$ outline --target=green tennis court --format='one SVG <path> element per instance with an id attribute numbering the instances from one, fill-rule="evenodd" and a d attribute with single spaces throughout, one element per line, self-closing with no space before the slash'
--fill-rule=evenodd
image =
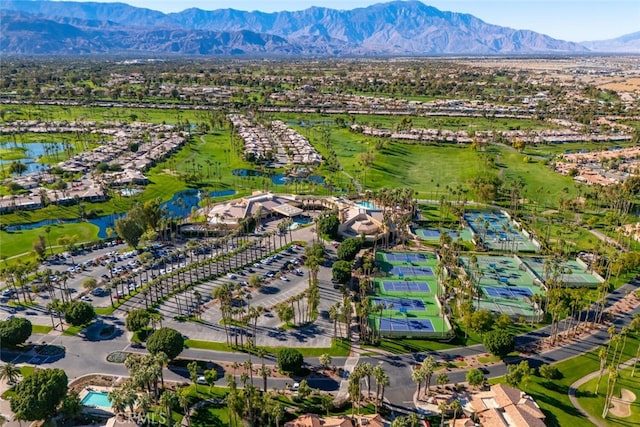
<path id="1" fill-rule="evenodd" d="M 537 308 L 535 302 L 539 295 L 543 295 L 545 290 L 536 284 L 535 279 L 522 264 L 518 258 L 503 256 L 481 256 L 475 256 L 475 266 L 471 257 L 460 257 L 460 261 L 467 274 L 472 278 L 479 288 L 480 294 L 480 300 L 477 304 L 479 309 L 489 310 L 498 315 L 505 313 L 516 320 L 521 317 L 528 321 L 540 319 L 541 314 Z"/>
<path id="2" fill-rule="evenodd" d="M 559 280 L 567 287 L 596 287 L 604 281 L 599 277 L 587 271 L 585 267 L 575 260 L 559 262 L 560 272 Z M 550 270 L 551 268 L 549 262 L 545 262 L 545 258 L 537 257 L 523 257 L 521 261 L 536 274 L 541 281 L 545 282 L 551 274 Z"/>
<path id="3" fill-rule="evenodd" d="M 516 252 L 537 252 L 539 248 L 526 236 L 506 214 L 500 211 L 468 211 L 464 213 L 464 219 L 475 235 L 485 244 L 488 249 L 493 250 Z"/>
<path id="4" fill-rule="evenodd" d="M 371 313 L 369 317 L 369 321 L 375 331 L 386 337 L 438 338 L 449 337 L 452 333 L 452 329 L 448 319 L 443 313 L 437 297 L 440 289 L 437 279 L 433 274 L 437 261 L 434 254 L 427 252 L 381 252 L 376 253 L 376 262 L 380 271 L 384 271 L 388 276 L 374 280 L 374 294 L 371 298 Z M 417 271 L 431 272 L 419 278 L 407 277 L 403 274 L 408 267 Z"/>

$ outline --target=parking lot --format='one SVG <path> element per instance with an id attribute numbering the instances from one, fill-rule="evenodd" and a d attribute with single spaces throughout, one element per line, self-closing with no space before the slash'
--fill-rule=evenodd
<path id="1" fill-rule="evenodd" d="M 276 242 L 259 245 L 260 235 L 250 238 L 253 243 L 246 250 L 234 252 L 226 259 L 195 267 L 180 275 L 173 275 L 177 281 L 210 275 L 214 269 L 224 271 L 221 277 L 192 286 L 160 303 L 157 308 L 163 317 L 163 325 L 175 327 L 191 338 L 215 341 L 225 341 L 225 334 L 219 305 L 212 298 L 212 291 L 224 282 L 250 295 L 244 304 L 263 308 L 264 312 L 257 320 L 257 341 L 262 345 L 280 345 L 310 343 L 319 347 L 330 346 L 333 326 L 328 317 L 328 308 L 342 297 L 331 282 L 330 264 L 320 267 L 319 276 L 321 294 L 318 320 L 308 327 L 286 331 L 280 328 L 281 322 L 272 310 L 275 305 L 305 291 L 308 286 L 308 272 L 304 266 L 304 248 L 292 248 L 267 256 L 275 247 Z M 96 307 L 109 307 L 112 301 L 133 293 L 113 314 L 122 319 L 130 309 L 147 308 L 146 296 L 151 292 L 138 292 L 152 279 L 165 275 L 171 276 L 175 271 L 196 262 L 215 257 L 220 253 L 238 249 L 232 246 L 222 247 L 213 239 L 200 239 L 197 246 L 185 250 L 185 243 L 174 245 L 157 244 L 144 250 L 152 255 L 144 255 L 142 250 L 134 251 L 119 243 L 101 245 L 89 250 L 53 257 L 39 267 L 39 273 L 49 275 L 51 286 L 45 290 L 46 281 L 41 278 L 29 285 L 27 295 L 37 304 L 28 309 L 6 305 L 16 296 L 8 287 L 0 297 L 0 316 L 8 317 L 17 313 L 28 316 L 34 324 L 50 324 L 51 320 L 46 306 L 54 299 L 77 299 L 89 302 Z M 294 231 L 294 239 L 309 241 L 313 240 L 313 233 L 309 228 Z M 83 281 L 88 278 L 95 278 L 98 285 L 92 290 L 82 288 Z M 248 287 L 251 275 L 260 276 L 261 286 L 255 289 Z M 184 322 L 183 318 L 197 314 L 201 319 L 197 322 Z M 329 256 L 335 258 L 335 249 L 328 244 L 327 249 Z M 253 256 L 256 262 L 246 263 Z M 305 302 L 300 310 L 306 311 Z M 19 299 L 25 299 L 21 291 Z M 146 263 L 140 262 L 144 256 Z"/>

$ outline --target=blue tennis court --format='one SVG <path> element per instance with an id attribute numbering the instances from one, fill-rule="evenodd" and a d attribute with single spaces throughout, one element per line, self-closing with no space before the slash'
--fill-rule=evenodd
<path id="1" fill-rule="evenodd" d="M 430 288 L 427 282 L 414 281 L 386 281 L 385 279 L 382 283 L 384 290 L 388 292 L 430 292 Z"/>
<path id="2" fill-rule="evenodd" d="M 390 276 L 391 275 L 402 277 L 407 276 L 434 276 L 433 270 L 429 267 L 413 266 L 402 266 L 394 265 L 389 272 Z"/>
<path id="3" fill-rule="evenodd" d="M 407 263 L 416 262 L 426 262 L 427 258 L 425 254 L 421 253 L 385 253 L 385 257 L 387 261 L 392 262 L 409 262 Z"/>
<path id="4" fill-rule="evenodd" d="M 502 298 L 520 298 L 529 297 L 533 295 L 532 291 L 528 288 L 522 287 L 500 287 L 482 286 L 483 289 L 487 296 L 495 298 L 497 297 Z"/>
<path id="5" fill-rule="evenodd" d="M 439 239 L 440 235 L 440 231 L 436 229 L 432 229 L 424 228 L 425 229 L 420 229 L 418 233 L 422 237 L 429 239 Z"/>
<path id="6" fill-rule="evenodd" d="M 404 313 L 406 310 L 419 311 L 425 311 L 425 305 L 423 301 L 418 299 L 410 299 L 388 298 L 376 298 L 372 301 L 376 306 L 378 305 L 385 304 L 387 308 L 396 309 Z"/>
<path id="7" fill-rule="evenodd" d="M 430 319 L 424 319 L 390 318 L 381 318 L 379 326 L 382 332 L 436 332 Z"/>

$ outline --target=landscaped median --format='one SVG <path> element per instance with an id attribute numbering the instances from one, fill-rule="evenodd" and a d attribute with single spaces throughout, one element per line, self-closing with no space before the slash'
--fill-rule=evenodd
<path id="1" fill-rule="evenodd" d="M 258 349 L 262 349 L 271 354 L 276 354 L 281 350 L 289 347 L 278 347 L 260 346 L 251 348 L 247 347 L 242 347 L 230 346 L 223 342 L 217 342 L 198 340 L 186 339 L 185 344 L 186 349 L 187 348 L 226 352 L 244 352 L 257 354 Z M 318 357 L 323 354 L 328 354 L 333 357 L 345 357 L 349 355 L 350 351 L 350 342 L 342 339 L 334 339 L 330 348 L 323 347 L 309 348 L 298 348 L 304 357 Z"/>

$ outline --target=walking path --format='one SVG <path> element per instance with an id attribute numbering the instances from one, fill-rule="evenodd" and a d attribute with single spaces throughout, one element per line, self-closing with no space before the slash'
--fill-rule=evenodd
<path id="1" fill-rule="evenodd" d="M 579 403 L 576 397 L 576 390 L 583 385 L 589 381 L 599 376 L 600 372 L 596 371 L 579 379 L 569 386 L 568 395 L 571 402 L 574 407 L 581 413 L 592 423 L 598 427 L 605 427 L 608 425 L 597 418 L 591 415 L 584 410 Z M 634 358 L 627 361 L 619 366 L 619 370 L 631 366 L 639 360 L 640 358 Z"/>

